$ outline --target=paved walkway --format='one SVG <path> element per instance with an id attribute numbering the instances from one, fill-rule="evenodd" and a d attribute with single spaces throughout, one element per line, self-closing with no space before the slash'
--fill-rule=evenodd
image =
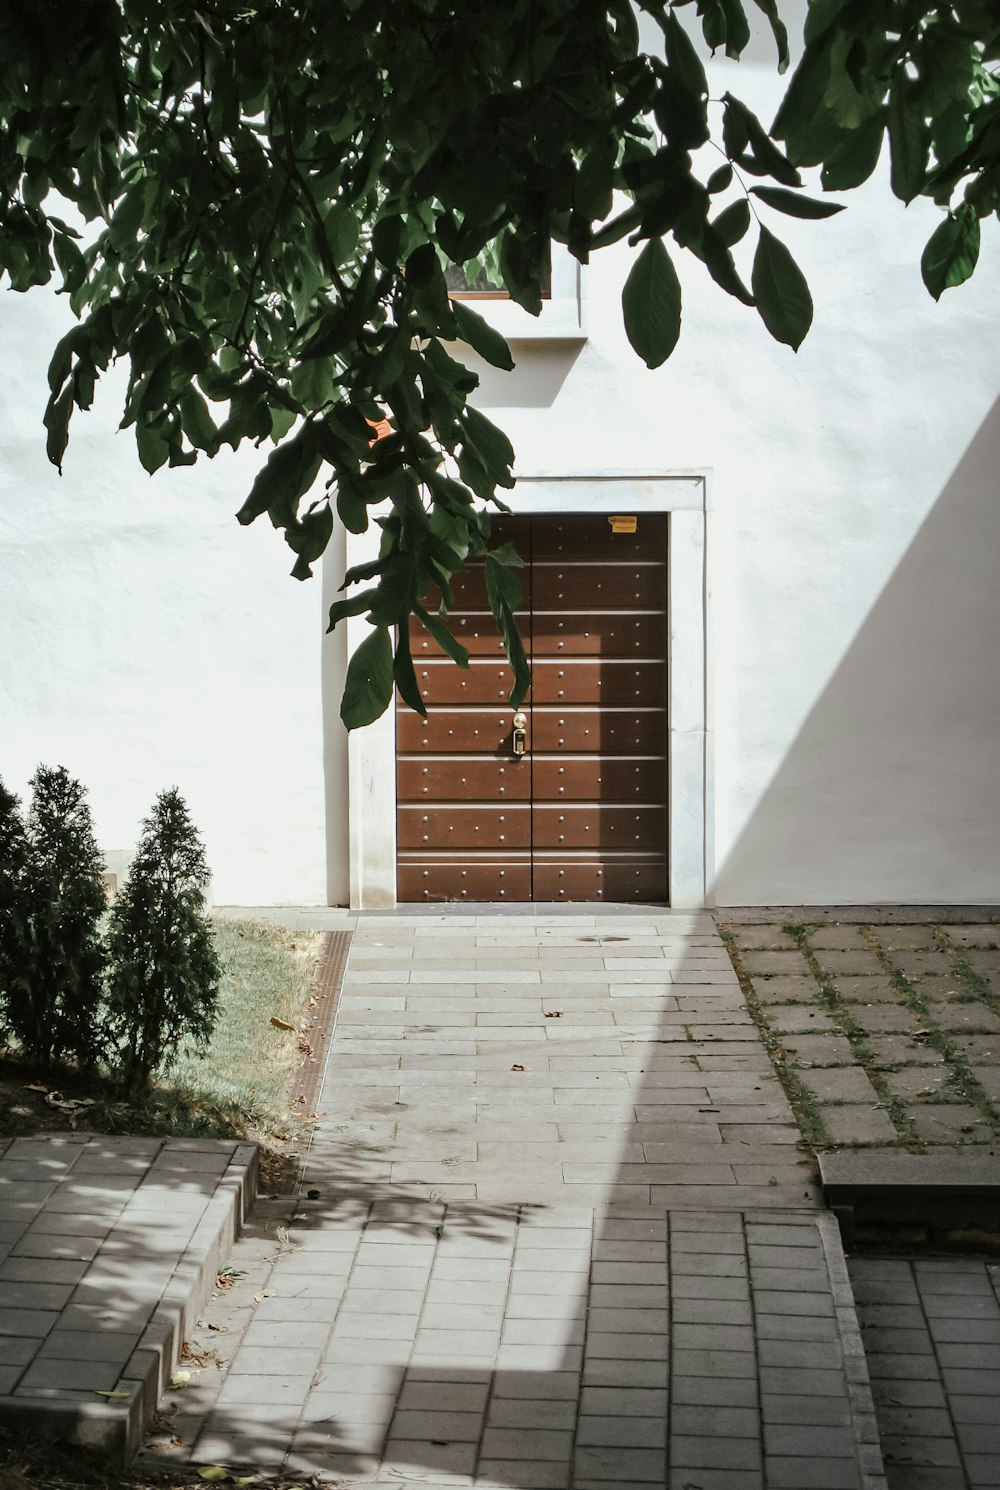
<path id="1" fill-rule="evenodd" d="M 359 917 L 312 1151 L 300 1198 L 258 1206 L 252 1230 L 233 1252 L 236 1280 L 205 1309 L 188 1347 L 191 1381 L 166 1397 L 153 1455 L 375 1483 L 588 1490 L 670 1486 L 670 1490 L 845 1490 L 884 1484 L 866 1372 L 838 1231 L 824 1211 L 788 1105 L 747 1013 L 729 958 L 708 915 L 646 914 Z"/>

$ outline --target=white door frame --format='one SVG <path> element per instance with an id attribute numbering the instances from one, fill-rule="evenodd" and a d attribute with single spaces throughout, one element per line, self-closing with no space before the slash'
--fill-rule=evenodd
<path id="1" fill-rule="evenodd" d="M 711 589 L 708 559 L 709 480 L 706 471 L 654 474 L 611 470 L 575 474 L 519 473 L 514 491 L 499 493 L 516 513 L 668 513 L 668 864 L 669 904 L 676 909 L 708 906 L 714 879 L 713 703 L 710 683 Z M 396 762 L 395 709 L 391 706 L 375 724 L 352 732 L 348 746 L 348 820 L 350 907 L 359 910 L 396 907 Z M 376 555 L 381 531 L 372 525 L 364 535 L 347 534 L 348 568 Z M 348 653 L 352 653 L 370 631 L 362 616 L 348 619 Z"/>

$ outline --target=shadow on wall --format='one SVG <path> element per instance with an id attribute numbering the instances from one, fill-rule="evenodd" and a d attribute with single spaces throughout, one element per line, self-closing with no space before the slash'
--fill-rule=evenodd
<path id="1" fill-rule="evenodd" d="M 716 889 L 718 903 L 799 904 L 803 897 L 796 869 L 807 865 L 810 886 L 823 885 L 822 901 L 843 904 L 886 901 L 975 903 L 1000 900 L 1000 866 L 996 852 L 1000 735 L 997 705 L 1000 689 L 1000 399 L 983 423 L 803 726 L 740 837 L 720 867 Z"/>
<path id="2" fill-rule="evenodd" d="M 524 342 L 511 337 L 510 346 L 516 369 L 516 377 L 490 366 L 472 352 L 463 352 L 462 361 L 479 376 L 480 385 L 472 401 L 479 408 L 547 408 L 552 407 L 583 348 L 583 344 L 541 340 Z"/>

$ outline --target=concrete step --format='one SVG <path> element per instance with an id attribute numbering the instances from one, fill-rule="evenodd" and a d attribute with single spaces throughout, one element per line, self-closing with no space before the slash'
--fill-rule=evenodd
<path id="1" fill-rule="evenodd" d="M 257 1191 L 257 1146 L 225 1141 L 79 1135 L 11 1139 L 0 1153 L 0 1421 L 22 1432 L 94 1448 L 124 1464 L 133 1456 L 220 1270 L 228 1257 Z"/>
<path id="2" fill-rule="evenodd" d="M 938 1147 L 925 1153 L 869 1148 L 826 1152 L 817 1155 L 824 1198 L 838 1218 L 847 1248 L 883 1244 L 971 1250 L 1000 1256 L 1000 1158 L 988 1149 Z"/>

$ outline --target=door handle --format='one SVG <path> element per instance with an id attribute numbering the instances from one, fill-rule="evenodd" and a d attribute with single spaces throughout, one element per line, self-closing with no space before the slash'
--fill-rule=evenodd
<path id="1" fill-rule="evenodd" d="M 523 712 L 519 711 L 513 715 L 513 729 L 512 746 L 515 757 L 521 757 L 525 755 L 527 748 L 527 718 Z"/>

